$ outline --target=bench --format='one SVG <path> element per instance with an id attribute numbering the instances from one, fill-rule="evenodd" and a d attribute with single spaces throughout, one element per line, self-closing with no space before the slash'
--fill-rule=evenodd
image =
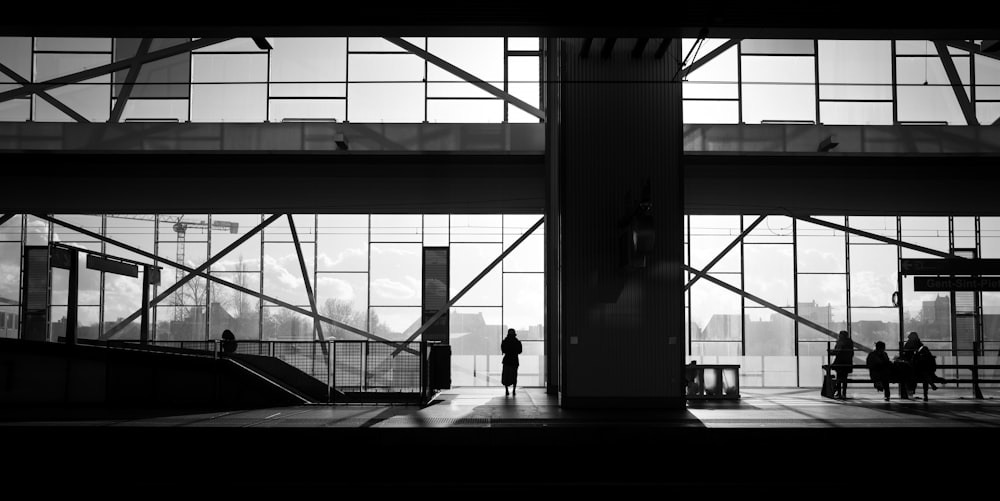
<path id="1" fill-rule="evenodd" d="M 979 385 L 983 383 L 1000 383 L 1000 378 L 979 377 L 979 371 L 1000 370 L 1000 365 L 992 364 L 936 364 L 937 371 L 958 370 L 966 370 L 971 371 L 973 377 L 963 378 L 943 378 L 942 384 L 971 384 L 973 390 L 974 398 L 979 399 L 984 399 Z M 875 383 L 872 379 L 868 378 L 848 377 L 847 383 Z M 866 364 L 852 364 L 852 370 L 862 369 L 867 371 L 868 367 Z M 832 365 L 826 364 L 821 367 L 829 377 L 833 366 Z M 929 384 L 924 384 L 923 391 L 925 401 L 928 397 L 928 388 Z"/>

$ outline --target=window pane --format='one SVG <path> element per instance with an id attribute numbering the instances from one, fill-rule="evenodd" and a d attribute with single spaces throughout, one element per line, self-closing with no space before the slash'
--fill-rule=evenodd
<path id="1" fill-rule="evenodd" d="M 273 122 L 292 121 L 299 119 L 344 121 L 346 117 L 346 100 L 340 99 L 299 99 L 293 100 L 271 99 L 269 103 L 269 121 Z"/>
<path id="2" fill-rule="evenodd" d="M 374 243 L 370 245 L 371 253 L 370 292 L 371 305 L 380 306 L 421 306 L 422 256 L 422 245 L 405 243 Z"/>
<path id="3" fill-rule="evenodd" d="M 740 340 L 742 327 L 741 296 L 723 288 L 705 279 L 701 279 L 691 287 L 691 299 L 692 339 L 697 340 Z M 736 287 L 740 287 L 739 275 L 733 274 L 711 274 L 711 276 Z"/>
<path id="4" fill-rule="evenodd" d="M 892 125 L 892 103 L 886 102 L 820 102 L 821 123 L 829 125 Z"/>
<path id="5" fill-rule="evenodd" d="M 0 103 L 0 121 L 27 121 L 30 116 L 30 98 L 28 99 L 13 99 Z M 9 87 L 0 84 L 0 90 L 7 91 Z"/>
<path id="6" fill-rule="evenodd" d="M 502 264 L 504 272 L 544 272 L 544 224 L 542 224 L 530 235 L 526 238 L 503 260 Z M 504 250 L 508 249 L 515 242 L 539 219 L 535 216 L 506 215 L 503 217 L 504 223 Z"/>
<path id="7" fill-rule="evenodd" d="M 144 63 L 135 79 L 130 95 L 130 99 L 135 98 L 143 99 L 154 98 L 178 98 L 185 99 L 189 97 L 189 85 L 191 77 L 191 52 L 186 52 L 173 56 Z M 141 41 L 139 38 L 118 38 L 115 41 L 114 56 L 115 62 L 134 57 Z M 149 48 L 150 53 L 191 40 L 186 38 L 153 38 Z M 114 81 L 119 84 L 127 80 L 130 69 L 114 72 Z M 123 86 L 115 85 L 113 90 L 115 98 L 119 95 Z"/>
<path id="8" fill-rule="evenodd" d="M 750 293 L 766 301 L 779 306 L 790 306 L 794 305 L 792 245 L 744 245 L 744 256 L 746 267 L 744 273 L 745 290 Z"/>
<path id="9" fill-rule="evenodd" d="M 31 79 L 31 37 L 0 37 L 0 62 L 27 80 Z M 0 82 L 12 82 L 13 80 L 5 74 L 0 73 Z"/>
<path id="10" fill-rule="evenodd" d="M 756 226 L 752 231 L 748 233 L 744 240 L 747 243 L 793 243 L 792 232 L 793 225 L 791 218 L 786 216 L 777 216 L 771 215 L 765 217 L 763 221 Z M 757 218 L 757 216 L 743 216 L 743 227 L 748 228 Z"/>
<path id="11" fill-rule="evenodd" d="M 368 287 L 368 273 L 319 273 L 317 281 L 317 306 L 321 314 L 340 322 L 367 331 Z M 324 334 L 328 336 L 342 337 L 342 329 L 324 323 Z"/>
<path id="12" fill-rule="evenodd" d="M 451 308 L 449 315 L 450 342 L 453 355 L 495 355 L 500 354 L 499 344 L 506 332 L 501 329 L 503 320 L 501 308 Z M 496 370 L 501 369 L 498 364 Z"/>
<path id="13" fill-rule="evenodd" d="M 21 258 L 20 254 L 21 250 L 19 242 L 0 242 L 0 304 L 16 304 L 20 302 L 20 268 Z"/>
<path id="14" fill-rule="evenodd" d="M 163 341 L 202 340 L 207 339 L 205 320 L 205 307 L 189 307 L 157 306 L 156 311 L 156 339 Z"/>
<path id="15" fill-rule="evenodd" d="M 917 331 L 922 340 L 951 340 L 951 307 L 950 292 L 918 292 L 913 290 L 913 276 L 904 276 L 903 297 L 904 319 L 904 332 Z"/>
<path id="16" fill-rule="evenodd" d="M 456 244 L 452 243 L 450 254 L 450 287 L 449 297 L 453 298 L 502 253 L 501 244 L 483 243 L 472 243 Z M 460 306 L 501 306 L 502 294 L 501 271 L 499 267 L 495 267 L 463 296 L 455 305 Z"/>
<path id="17" fill-rule="evenodd" d="M 794 355 L 794 324 L 790 318 L 766 308 L 756 308 L 750 307 L 753 303 L 748 301 L 746 312 L 747 317 L 746 330 L 746 355 Z"/>
<path id="18" fill-rule="evenodd" d="M 857 84 L 864 83 L 891 84 L 892 80 L 891 41 L 847 40 L 819 40 L 819 77 L 821 83 L 844 83 Z M 874 89 L 883 87 L 873 87 L 873 92 L 886 92 L 891 96 L 891 90 L 886 86 L 884 91 L 875 91 Z"/>
<path id="19" fill-rule="evenodd" d="M 264 294 L 297 306 L 309 307 L 309 302 L 307 294 L 296 247 L 293 243 L 264 243 Z M 306 264 L 306 275 L 311 284 L 313 276 L 313 260 L 314 244 L 302 243 L 301 250 Z"/>
<path id="20" fill-rule="evenodd" d="M 838 272 L 842 273 L 846 271 L 846 245 L 844 232 L 802 221 L 797 221 L 797 244 L 798 272 Z M 843 218 L 840 218 L 836 223 L 843 224 Z"/>
<path id="21" fill-rule="evenodd" d="M 348 117 L 351 122 L 370 122 L 374 123 L 387 122 L 410 123 L 422 122 L 424 118 L 424 84 L 402 83 L 360 83 L 348 85 Z M 356 78 L 352 73 L 351 79 Z"/>
<path id="22" fill-rule="evenodd" d="M 319 245 L 317 262 L 319 271 L 368 271 L 368 215 L 319 215 L 317 232 L 318 245 Z"/>
<path id="23" fill-rule="evenodd" d="M 294 242 L 290 226 L 286 215 L 282 215 L 265 227 L 264 232 L 265 241 L 270 242 Z M 295 224 L 297 237 L 300 242 L 314 242 L 316 237 L 315 232 L 316 216 L 312 214 L 293 214 L 292 218 Z"/>
<path id="24" fill-rule="evenodd" d="M 902 239 L 905 242 L 934 250 L 949 252 L 949 225 L 947 217 L 902 217 L 900 224 Z M 903 247 L 901 250 L 903 258 L 932 257 L 932 255 Z"/>
<path id="25" fill-rule="evenodd" d="M 268 305 L 266 302 L 263 312 L 263 340 L 287 340 L 310 341 L 315 339 L 313 318 L 279 306 Z"/>
<path id="26" fill-rule="evenodd" d="M 449 232 L 450 228 L 449 215 L 424 215 L 423 229 L 424 241 L 424 246 L 448 246 L 450 241 Z"/>
<path id="27" fill-rule="evenodd" d="M 374 307 L 370 309 L 371 318 L 370 323 L 371 333 L 383 338 L 396 341 L 405 340 L 421 326 L 421 313 L 419 307 Z"/>
<path id="28" fill-rule="evenodd" d="M 761 123 L 765 121 L 815 121 L 815 89 L 813 85 L 749 84 L 743 84 L 743 122 L 748 123 Z"/>
<path id="29" fill-rule="evenodd" d="M 752 53 L 765 54 L 808 54 L 810 55 L 814 53 L 814 44 L 813 40 L 788 40 L 766 39 L 750 39 L 741 41 L 741 51 L 746 54 Z"/>
<path id="30" fill-rule="evenodd" d="M 277 37 L 269 40 L 273 48 L 270 53 L 270 74 L 272 82 L 294 82 L 298 81 L 319 82 L 344 82 L 346 78 L 346 38 Z"/>
<path id="31" fill-rule="evenodd" d="M 19 338 L 19 309 L 15 306 L 0 306 L 0 338 Z"/>
<path id="32" fill-rule="evenodd" d="M 218 256 L 221 252 L 251 231 L 261 223 L 260 215 L 221 214 L 212 216 L 212 240 L 211 244 L 213 256 Z M 260 259 L 261 249 L 261 233 L 258 231 L 238 246 L 227 253 L 212 265 L 212 271 L 259 271 L 261 267 Z"/>
<path id="33" fill-rule="evenodd" d="M 121 121 L 167 121 L 184 122 L 188 120 L 188 99 L 130 99 L 126 104 L 121 117 Z"/>
<path id="34" fill-rule="evenodd" d="M 850 283 L 851 291 L 850 298 L 852 306 L 892 306 L 891 294 L 897 289 L 897 271 L 898 267 L 896 246 L 884 245 L 850 245 Z"/>
<path id="35" fill-rule="evenodd" d="M 690 233 L 691 267 L 701 270 L 717 257 L 741 232 L 739 216 L 690 216 Z M 717 272 L 740 272 L 740 248 L 738 244 L 730 250 L 710 270 Z"/>
<path id="36" fill-rule="evenodd" d="M 96 52 L 101 51 L 110 52 L 111 48 L 111 38 L 82 37 L 78 38 L 60 37 L 37 37 L 35 40 L 35 50 L 44 51 L 92 51 Z"/>
<path id="37" fill-rule="evenodd" d="M 882 341 L 886 343 L 887 350 L 898 345 L 899 335 L 899 325 L 898 308 L 852 308 L 851 313 L 852 324 L 851 333 L 853 341 L 867 347 L 874 347 L 875 341 Z"/>
<path id="38" fill-rule="evenodd" d="M 490 215 L 472 215 L 454 214 L 450 216 L 451 232 L 451 242 L 500 242 L 503 240 L 502 233 L 502 216 L 498 214 Z"/>
<path id="39" fill-rule="evenodd" d="M 695 101 L 685 100 L 683 103 L 683 122 L 692 124 L 701 123 L 737 123 L 739 120 L 739 103 L 736 101 Z"/>
<path id="40" fill-rule="evenodd" d="M 948 86 L 927 86 L 917 87 L 901 86 L 897 88 L 898 114 L 900 122 L 946 122 L 950 125 L 963 125 L 967 124 L 952 89 Z"/>
<path id="41" fill-rule="evenodd" d="M 431 123 L 499 123 L 503 121 L 504 101 L 497 99 L 484 100 L 480 99 L 451 99 L 447 100 L 427 100 L 427 121 Z"/>
<path id="42" fill-rule="evenodd" d="M 266 115 L 266 85 L 260 84 L 233 84 L 199 85 L 192 85 L 191 120 L 195 122 L 264 122 Z"/>
<path id="43" fill-rule="evenodd" d="M 737 51 L 736 47 L 732 47 L 687 75 L 686 77 L 688 81 L 709 82 L 729 82 L 734 83 L 738 81 L 737 74 Z M 699 52 L 702 55 L 706 54 L 711 51 L 707 39 L 706 42 Z M 686 47 L 682 52 L 686 55 L 689 51 Z M 726 41 L 722 39 L 718 45 Z"/>
<path id="44" fill-rule="evenodd" d="M 523 274 L 503 274 L 503 321 L 506 334 L 506 328 L 514 328 L 517 332 L 519 338 L 523 340 L 544 340 L 544 274 L 525 273 Z"/>
<path id="45" fill-rule="evenodd" d="M 509 37 L 507 42 L 508 50 L 540 50 L 540 39 L 536 37 Z"/>
<path id="46" fill-rule="evenodd" d="M 418 214 L 407 214 L 397 215 L 373 214 L 370 219 L 371 229 L 371 241 L 404 242 L 420 242 L 422 239 L 422 217 Z"/>

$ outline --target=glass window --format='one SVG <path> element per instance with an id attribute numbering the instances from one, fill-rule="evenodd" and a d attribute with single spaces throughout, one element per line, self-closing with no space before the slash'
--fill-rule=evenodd
<path id="1" fill-rule="evenodd" d="M 179 99 L 186 104 L 185 99 L 189 97 L 191 70 L 191 52 L 184 52 L 170 57 L 145 62 L 136 76 L 130 94 L 130 99 L 145 99 L 156 98 Z M 141 41 L 139 38 L 115 38 L 114 60 L 119 61 L 134 57 Z M 183 38 L 153 38 L 148 51 L 153 52 L 187 42 L 191 39 Z M 125 82 L 131 69 L 124 69 L 114 73 L 113 97 L 118 97 L 123 87 L 120 83 Z"/>
<path id="2" fill-rule="evenodd" d="M 342 88 L 347 77 L 346 52 L 346 38 L 281 37 L 269 39 L 273 48 L 270 53 L 270 77 L 272 82 L 324 82 L 324 86 L 311 88 L 310 92 L 300 95 L 328 95 L 337 88 Z M 340 83 L 340 87 L 332 87 L 332 83 Z M 272 86 L 272 95 L 275 95 L 275 86 Z"/>
<path id="3" fill-rule="evenodd" d="M 265 241 L 269 242 L 294 242 L 287 215 L 281 215 L 264 228 Z M 316 238 L 315 226 L 317 217 L 313 214 L 293 214 L 292 218 L 294 222 L 296 231 L 296 236 L 300 242 L 314 242 Z"/>
<path id="4" fill-rule="evenodd" d="M 800 40 L 796 39 L 790 40 L 766 39 L 747 39 L 741 41 L 741 49 L 744 54 L 782 54 L 786 55 L 795 54 L 810 55 L 814 54 L 814 40 Z"/>
<path id="5" fill-rule="evenodd" d="M 84 52 L 110 52 L 111 48 L 111 38 L 83 37 L 37 37 L 35 40 L 35 50 L 40 51 Z"/>
<path id="6" fill-rule="evenodd" d="M 867 347 L 873 347 L 876 340 L 885 342 L 888 350 L 898 345 L 899 335 L 899 310 L 895 308 L 851 308 L 851 337 L 854 342 Z"/>
<path id="7" fill-rule="evenodd" d="M 31 37 L 0 37 L 0 63 L 6 66 L 27 80 L 31 79 Z M 0 83 L 9 82 L 14 81 L 5 74 L 0 73 Z"/>
<path id="8" fill-rule="evenodd" d="M 0 242 L 0 303 L 5 304 L 16 304 L 20 302 L 20 275 L 21 253 L 20 243 L 16 242 Z"/>
<path id="9" fill-rule="evenodd" d="M 498 257 L 502 251 L 501 244 L 485 243 L 466 243 L 458 244 L 452 243 L 450 254 L 450 288 L 449 297 L 453 298 Z M 500 267 L 495 267 L 454 304 L 458 306 L 502 306 L 502 280 Z"/>
<path id="10" fill-rule="evenodd" d="M 451 242 L 500 242 L 503 240 L 502 231 L 503 220 L 501 215 L 497 214 L 493 215 L 473 215 L 455 214 L 450 217 L 451 231 Z"/>
<path id="11" fill-rule="evenodd" d="M 218 255 L 228 247 L 244 236 L 260 224 L 260 215 L 223 214 L 212 216 L 211 243 L 213 257 Z M 229 251 L 211 266 L 213 271 L 259 271 L 261 267 L 261 235 L 259 231 L 235 248 Z"/>
<path id="12" fill-rule="evenodd" d="M 500 353 L 500 343 L 505 332 L 502 328 L 503 318 L 501 308 L 451 308 L 449 314 L 450 343 L 452 347 L 452 354 L 467 355 L 488 355 Z M 499 364 L 495 369 L 500 370 Z"/>
<path id="13" fill-rule="evenodd" d="M 750 243 L 792 243 L 794 238 L 792 236 L 793 230 L 792 218 L 785 216 L 781 216 L 769 215 L 749 233 L 748 233 L 743 242 Z M 757 218 L 757 216 L 743 216 L 743 227 L 747 229 Z"/>
<path id="14" fill-rule="evenodd" d="M 207 339 L 205 319 L 206 308 L 202 306 L 197 307 L 191 306 L 184 307 L 166 306 L 157 306 L 156 311 L 156 339 L 162 341 L 201 341 Z"/>
<path id="15" fill-rule="evenodd" d="M 917 331 L 923 340 L 951 340 L 951 294 L 947 292 L 920 292 L 914 291 L 913 276 L 903 276 L 903 284 L 904 332 Z"/>
<path id="16" fill-rule="evenodd" d="M 370 333 L 386 339 L 396 341 L 405 340 L 421 326 L 421 309 L 417 307 L 371 307 L 370 312 Z"/>
<path id="17" fill-rule="evenodd" d="M 297 306 L 309 307 L 309 302 L 299 258 L 298 252 L 294 243 L 264 243 L 264 294 Z M 301 249 L 306 267 L 306 278 L 311 284 L 313 280 L 313 262 L 314 244 L 308 243 L 301 243 Z"/>
<path id="18" fill-rule="evenodd" d="M 713 260 L 731 243 L 739 236 L 741 232 L 739 216 L 690 216 L 690 237 L 691 267 L 701 270 Z M 710 270 L 715 272 L 740 272 L 740 248 L 738 244 L 730 250 Z"/>
<path id="19" fill-rule="evenodd" d="M 380 214 L 373 214 L 370 219 L 371 229 L 371 241 L 400 242 L 418 242 L 422 241 L 422 225 L 423 221 L 421 215 L 417 214 L 398 214 L 394 215 Z"/>
<path id="20" fill-rule="evenodd" d="M 794 302 L 792 245 L 784 245 L 748 244 L 744 246 L 744 258 L 745 262 L 744 281 L 745 291 L 773 304 L 780 306 L 792 306 Z"/>
<path id="21" fill-rule="evenodd" d="M 527 237 L 512 251 L 504 259 L 502 264 L 504 272 L 544 272 L 544 222 L 532 234 Z M 504 250 L 508 249 L 537 221 L 540 216 L 505 215 L 503 218 L 504 222 Z"/>
<path id="22" fill-rule="evenodd" d="M 368 271 L 368 215 L 320 215 L 318 220 L 317 236 L 318 248 L 317 264 L 320 271 Z"/>
<path id="23" fill-rule="evenodd" d="M 498 123 L 503 122 L 503 115 L 504 101 L 496 99 L 432 99 L 427 101 L 427 121 L 431 123 Z"/>
<path id="24" fill-rule="evenodd" d="M 794 323 L 790 318 L 767 308 L 758 308 L 750 307 L 753 303 L 748 301 L 746 311 L 746 341 L 745 355 L 794 355 Z"/>
<path id="25" fill-rule="evenodd" d="M 820 103 L 821 120 L 823 124 L 832 125 L 889 125 L 893 123 L 891 102 L 824 102 Z"/>
<path id="26" fill-rule="evenodd" d="M 519 339 L 526 340 L 535 339 L 540 340 L 544 339 L 544 275 L 539 273 L 503 274 L 503 321 L 506 334 L 506 328 L 513 328 L 517 331 Z"/>
<path id="27" fill-rule="evenodd" d="M 730 291 L 705 279 L 701 279 L 691 287 L 691 300 L 692 340 L 740 340 L 742 327 L 741 296 Z M 740 287 L 740 279 L 738 274 L 709 274 L 714 278 L 718 279 L 736 287 Z"/>
<path id="28" fill-rule="evenodd" d="M 902 217 L 900 225 L 902 240 L 907 243 L 916 245 L 930 249 L 945 252 L 949 252 L 949 223 L 947 217 Z M 904 247 L 901 249 L 903 258 L 934 257 L 932 255 Z"/>
<path id="29" fill-rule="evenodd" d="M 424 85 L 420 83 L 351 83 L 348 90 L 348 119 L 353 122 L 363 122 L 380 123 L 384 122 L 409 123 L 423 122 L 424 118 Z M 352 74 L 351 78 L 353 82 L 357 78 Z"/>
<path id="30" fill-rule="evenodd" d="M 418 243 L 371 243 L 370 248 L 371 255 L 370 290 L 370 304 L 374 306 L 417 306 L 421 305 L 422 255 L 422 245 Z M 453 273 L 452 281 L 456 280 Z"/>
<path id="31" fill-rule="evenodd" d="M 193 121 L 206 122 L 263 122 L 266 116 L 266 108 L 267 54 L 194 54 L 191 69 L 193 83 L 192 88 L 191 117 Z"/>
<path id="32" fill-rule="evenodd" d="M 540 50 L 540 39 L 536 37 L 509 37 L 507 40 L 507 44 L 508 50 Z"/>
<path id="33" fill-rule="evenodd" d="M 20 215 L 15 215 L 0 225 L 0 242 L 20 242 L 21 238 L 22 224 L 23 217 Z"/>
<path id="34" fill-rule="evenodd" d="M 798 272 L 838 272 L 842 273 L 846 271 L 846 245 L 845 232 L 802 221 L 797 221 L 796 226 L 798 233 L 796 237 L 798 266 Z M 833 222 L 843 225 L 843 217 Z"/>
<path id="35" fill-rule="evenodd" d="M 319 273 L 317 277 L 317 306 L 321 314 L 337 321 L 363 330 L 367 329 L 368 289 L 368 273 Z"/>
<path id="36" fill-rule="evenodd" d="M 449 215 L 434 214 L 434 215 L 428 214 L 424 216 L 423 226 L 424 246 L 448 246 L 450 241 L 449 232 L 450 228 Z"/>
<path id="37" fill-rule="evenodd" d="M 270 99 L 269 104 L 269 121 L 274 122 L 312 120 L 333 120 L 343 122 L 346 118 L 346 99 L 296 99 L 292 100 L 278 99 Z"/>
<path id="38" fill-rule="evenodd" d="M 263 326 L 262 339 L 267 340 L 287 340 L 310 341 L 315 339 L 314 324 L 312 317 L 278 306 L 266 304 L 263 310 Z"/>
<path id="39" fill-rule="evenodd" d="M 891 294 L 897 290 L 897 277 L 898 263 L 896 246 L 886 245 L 850 245 L 850 300 L 852 306 L 892 306 Z"/>
<path id="40" fill-rule="evenodd" d="M 739 121 L 739 101 L 697 101 L 685 100 L 683 103 L 683 122 L 690 124 L 698 124 L 729 123 L 734 124 Z"/>

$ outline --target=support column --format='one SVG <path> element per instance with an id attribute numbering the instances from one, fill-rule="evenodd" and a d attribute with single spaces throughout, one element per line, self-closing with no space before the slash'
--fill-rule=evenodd
<path id="1" fill-rule="evenodd" d="M 618 39 L 616 44 L 597 38 L 593 43 L 603 51 L 584 50 L 584 39 L 551 39 L 548 53 L 556 79 L 548 86 L 550 212 L 559 216 L 548 221 L 549 262 L 558 268 L 547 270 L 558 290 L 548 295 L 550 309 L 558 309 L 555 335 L 560 351 L 559 397 L 562 407 L 634 407 L 683 408 L 683 349 L 684 313 L 681 86 L 678 80 L 679 41 L 674 39 L 665 53 L 635 53 L 636 39 Z"/>

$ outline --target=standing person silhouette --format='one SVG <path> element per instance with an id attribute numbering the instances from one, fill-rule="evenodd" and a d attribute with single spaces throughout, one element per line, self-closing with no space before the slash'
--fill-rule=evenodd
<path id="1" fill-rule="evenodd" d="M 507 334 L 500 347 L 503 354 L 502 365 L 501 383 L 505 386 L 506 395 L 511 395 L 510 387 L 513 386 L 513 394 L 516 395 L 517 375 L 519 364 L 519 360 L 518 356 L 522 351 L 522 345 L 520 341 L 516 336 L 516 332 L 513 328 L 509 328 Z"/>
<path id="2" fill-rule="evenodd" d="M 842 330 L 832 351 L 835 356 L 832 367 L 836 374 L 834 399 L 846 399 L 847 383 L 848 376 L 852 371 L 854 352 L 853 343 L 847 330 Z"/>

